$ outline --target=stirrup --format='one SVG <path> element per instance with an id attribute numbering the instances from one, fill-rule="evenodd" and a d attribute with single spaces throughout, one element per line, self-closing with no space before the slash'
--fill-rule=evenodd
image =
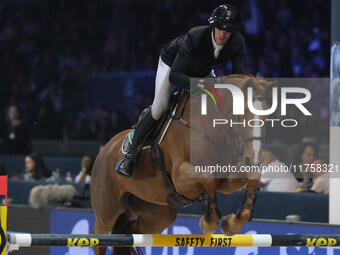
<path id="1" fill-rule="evenodd" d="M 135 158 L 133 155 L 134 154 L 126 154 L 117 165 L 115 168 L 115 172 L 123 176 L 127 177 L 131 177 L 133 173 L 134 168 Z"/>

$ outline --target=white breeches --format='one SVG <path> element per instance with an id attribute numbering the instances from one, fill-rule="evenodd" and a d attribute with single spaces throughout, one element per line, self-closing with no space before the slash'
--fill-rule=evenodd
<path id="1" fill-rule="evenodd" d="M 169 83 L 169 76 L 171 69 L 168 65 L 164 63 L 160 57 L 159 59 L 157 71 L 156 75 L 155 88 L 155 94 L 153 103 L 151 109 L 151 113 L 152 117 L 156 120 L 159 120 L 164 112 L 167 110 L 169 102 L 170 96 L 175 86 Z M 210 74 L 207 75 L 208 78 L 216 77 L 213 70 L 212 70 Z"/>
<path id="2" fill-rule="evenodd" d="M 166 111 L 169 103 L 170 96 L 175 86 L 170 84 L 169 80 L 169 76 L 171 69 L 170 67 L 163 62 L 161 58 L 159 58 L 158 66 L 156 75 L 155 88 L 155 94 L 154 99 L 151 110 L 152 117 L 156 120 L 160 119 L 161 115 Z"/>

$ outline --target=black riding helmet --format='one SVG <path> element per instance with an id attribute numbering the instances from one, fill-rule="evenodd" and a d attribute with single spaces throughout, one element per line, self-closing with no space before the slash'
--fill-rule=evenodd
<path id="1" fill-rule="evenodd" d="M 208 20 L 210 24 L 218 29 L 223 31 L 232 33 L 237 32 L 241 25 L 241 18 L 239 10 L 233 5 L 229 4 L 225 4 L 217 7 L 213 12 Z"/>

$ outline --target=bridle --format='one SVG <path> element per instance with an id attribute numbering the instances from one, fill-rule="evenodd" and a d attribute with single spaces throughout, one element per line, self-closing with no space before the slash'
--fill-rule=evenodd
<path id="1" fill-rule="evenodd" d="M 228 128 L 224 128 L 225 137 L 223 142 L 221 143 L 215 141 L 208 135 L 195 127 L 185 120 L 183 118 L 184 109 L 185 109 L 187 101 L 191 93 L 188 93 L 185 99 L 184 104 L 180 116 L 176 117 L 174 112 L 171 118 L 177 120 L 184 124 L 187 127 L 199 134 L 203 138 L 210 142 L 211 144 L 216 145 L 220 152 L 227 147 L 231 147 L 235 155 L 236 155 L 239 161 L 242 156 L 244 149 L 244 145 L 248 142 L 252 141 L 257 140 L 264 142 L 265 138 L 265 135 L 259 136 L 254 136 L 244 137 L 243 132 L 238 124 L 238 129 L 237 136 L 232 139 L 227 129 Z M 257 99 L 261 101 L 265 100 L 267 98 L 265 94 L 258 92 L 262 95 L 253 96 L 253 99 Z M 220 107 L 216 107 L 217 114 L 221 117 L 224 117 L 221 111 Z M 236 149 L 235 143 L 239 144 Z M 238 114 L 238 121 L 240 120 L 240 116 Z"/>

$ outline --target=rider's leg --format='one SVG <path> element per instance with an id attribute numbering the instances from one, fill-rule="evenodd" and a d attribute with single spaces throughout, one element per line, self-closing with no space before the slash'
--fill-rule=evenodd
<path id="1" fill-rule="evenodd" d="M 167 109 L 171 92 L 173 88 L 169 81 L 170 67 L 165 64 L 160 57 L 157 71 L 156 78 L 155 95 L 153 103 L 151 109 L 147 112 L 139 123 L 135 130 L 131 146 L 128 152 L 124 157 L 118 164 L 115 169 L 116 172 L 123 175 L 127 177 L 131 177 L 132 176 L 134 164 L 136 156 L 136 152 L 139 146 L 144 139 L 154 126 L 157 120 L 159 120 L 163 112 Z"/>
<path id="2" fill-rule="evenodd" d="M 163 113 L 167 108 L 169 103 L 170 96 L 174 88 L 174 86 L 170 84 L 169 79 L 169 75 L 171 70 L 172 69 L 168 66 L 159 58 L 158 67 L 156 76 L 155 87 L 155 95 L 151 110 L 152 116 L 154 119 L 159 120 L 161 117 Z"/>

